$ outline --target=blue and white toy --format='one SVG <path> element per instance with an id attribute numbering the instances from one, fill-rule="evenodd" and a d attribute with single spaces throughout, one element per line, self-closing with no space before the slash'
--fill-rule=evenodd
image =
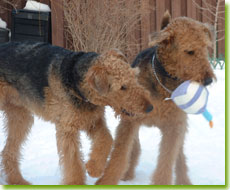
<path id="1" fill-rule="evenodd" d="M 174 90 L 171 95 L 171 99 L 173 100 L 175 104 L 185 112 L 189 114 L 200 114 L 202 113 L 205 118 L 209 121 L 209 124 L 211 128 L 213 127 L 212 116 L 207 110 L 206 108 L 209 94 L 207 88 L 200 84 L 196 82 L 190 81 L 185 81 Z"/>

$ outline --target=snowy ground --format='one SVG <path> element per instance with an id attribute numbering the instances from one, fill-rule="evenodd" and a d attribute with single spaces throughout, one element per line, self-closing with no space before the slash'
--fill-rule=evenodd
<path id="1" fill-rule="evenodd" d="M 209 111 L 213 114 L 214 128 L 210 130 L 208 123 L 202 116 L 198 115 L 199 116 L 189 115 L 189 127 L 185 144 L 185 151 L 187 156 L 187 160 L 189 168 L 189 175 L 193 183 L 197 185 L 225 185 L 225 70 L 215 70 L 218 80 L 218 81 L 209 88 L 210 94 L 208 107 Z M 22 160 L 21 169 L 24 177 L 31 182 L 38 185 L 45 184 L 43 185 L 59 184 L 61 179 L 61 174 L 58 163 L 58 158 L 56 148 L 55 131 L 53 125 L 36 118 L 35 123 L 33 127 L 23 151 L 24 159 Z M 140 131 L 140 137 L 142 152 L 139 164 L 136 170 L 136 176 L 134 180 L 126 182 L 120 182 L 119 185 L 144 185 L 149 184 L 151 175 L 156 166 L 156 160 L 158 153 L 158 147 L 161 137 L 159 130 L 156 128 L 152 128 L 142 127 Z M 110 130 L 113 135 L 116 127 L 119 121 L 115 118 L 114 118 L 112 109 L 106 108 L 106 114 L 107 122 Z M 87 160 L 90 147 L 90 141 L 83 132 L 82 134 L 82 150 L 84 153 L 84 160 Z M 0 150 L 2 150 L 5 141 L 5 137 L 3 127 L 3 118 L 1 113 L 0 118 Z M 92 178 L 87 175 L 87 184 L 94 184 L 97 178 Z M 0 176 L 0 184 L 6 184 L 4 180 L 4 176 Z"/>

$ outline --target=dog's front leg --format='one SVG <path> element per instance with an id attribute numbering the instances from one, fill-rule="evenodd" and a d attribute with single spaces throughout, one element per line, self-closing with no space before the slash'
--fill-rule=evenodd
<path id="1" fill-rule="evenodd" d="M 88 128 L 87 133 L 92 139 L 93 141 L 92 147 L 92 151 L 90 155 L 90 158 L 86 165 L 86 168 L 90 176 L 95 177 L 100 177 L 104 169 L 106 164 L 107 158 L 111 150 L 113 140 L 110 134 L 108 128 L 107 130 L 106 124 L 104 118 L 101 118 L 96 121 L 95 125 Z"/>
<path id="2" fill-rule="evenodd" d="M 186 158 L 184 154 L 184 149 L 185 148 L 181 147 L 176 163 L 176 185 L 192 185 L 192 184 L 189 178 L 188 173 L 187 174 L 188 168 L 186 162 Z"/>
<path id="3" fill-rule="evenodd" d="M 157 185 L 170 185 L 172 184 L 172 180 L 173 166 L 175 165 L 179 152 L 180 149 L 183 145 L 184 141 L 184 137 L 186 129 L 186 125 L 179 125 L 179 126 L 174 123 L 170 123 L 161 128 L 162 136 L 163 134 L 160 146 L 160 154 L 158 157 L 158 162 L 156 170 L 153 176 L 152 184 Z"/>
<path id="4" fill-rule="evenodd" d="M 135 176 L 135 169 L 138 163 L 138 161 L 140 154 L 141 150 L 139 138 L 139 134 L 137 131 L 136 136 L 134 140 L 133 145 L 131 148 L 131 152 L 129 158 L 129 165 L 126 172 L 125 173 L 122 179 L 122 180 L 126 181 L 128 180 L 132 180 Z"/>
<path id="5" fill-rule="evenodd" d="M 83 163 L 81 158 L 79 136 L 79 132 L 75 127 L 70 125 L 66 126 L 62 125 L 56 125 L 57 133 L 56 131 L 57 145 L 59 156 L 59 160 L 61 167 L 63 171 L 63 184 L 68 185 L 84 185 L 85 183 L 85 171 Z"/>
<path id="6" fill-rule="evenodd" d="M 129 155 L 131 151 L 130 150 L 132 146 L 135 136 L 138 131 L 139 127 L 135 124 L 135 120 L 134 122 L 127 121 L 122 119 L 117 129 L 116 137 L 114 145 L 114 148 L 111 155 L 111 158 L 104 172 L 104 175 L 95 183 L 98 185 L 116 185 L 122 177 L 124 173 L 127 169 L 128 167 Z"/>

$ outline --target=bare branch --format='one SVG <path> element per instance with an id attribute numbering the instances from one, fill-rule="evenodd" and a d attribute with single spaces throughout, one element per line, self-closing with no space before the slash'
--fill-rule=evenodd
<path id="1" fill-rule="evenodd" d="M 135 55 L 134 49 L 137 48 L 135 36 L 133 33 L 137 27 L 142 15 L 148 13 L 148 10 L 143 10 L 140 5 L 140 1 L 134 0 L 124 1 L 126 0 L 113 1 L 109 1 L 75 0 L 71 0 L 67 1 L 63 1 L 64 11 L 65 25 L 65 35 L 67 38 L 67 47 L 76 51 L 95 51 L 99 53 L 102 53 L 112 48 L 117 48 L 119 49 L 128 55 L 133 56 Z"/>
<path id="2" fill-rule="evenodd" d="M 225 36 L 222 37 L 216 40 L 217 42 L 221 41 L 225 39 Z"/>
<path id="3" fill-rule="evenodd" d="M 216 34 L 217 32 L 217 34 L 223 32 L 225 32 L 224 28 L 223 30 L 217 30 Z"/>
<path id="4" fill-rule="evenodd" d="M 13 7 L 14 10 L 17 10 L 17 7 L 20 1 L 18 0 L 2 0 L 2 2 L 9 5 Z"/>
<path id="5" fill-rule="evenodd" d="M 206 7 L 208 8 L 210 12 L 216 12 L 216 4 L 215 6 L 210 3 L 207 2 L 207 0 L 202 0 L 202 2 L 205 6 Z"/>
<path id="6" fill-rule="evenodd" d="M 204 12 L 205 13 L 209 13 L 209 17 L 207 14 L 202 14 L 208 21 L 214 25 L 214 31 L 216 38 L 216 42 L 223 40 L 226 37 L 219 34 L 225 31 L 223 25 L 220 21 L 226 20 L 225 19 L 223 14 L 226 12 L 223 9 L 222 3 L 226 2 L 223 0 L 216 0 L 215 5 L 210 3 L 212 2 L 207 0 L 202 0 L 202 6 L 199 5 L 196 1 L 197 0 L 192 0 L 192 1 L 199 10 Z M 215 59 L 216 59 L 217 46 L 216 43 L 213 43 L 214 60 Z"/>
<path id="7" fill-rule="evenodd" d="M 226 12 L 224 11 L 218 11 L 218 14 L 222 14 Z"/>
<path id="8" fill-rule="evenodd" d="M 209 16 L 205 14 L 201 15 L 207 19 L 209 23 L 213 23 L 214 21 L 212 20 L 214 19 Z"/>
<path id="9" fill-rule="evenodd" d="M 192 0 L 193 4 L 195 4 L 195 6 L 201 10 L 207 11 L 211 11 L 210 10 L 207 6 L 207 8 L 201 7 L 197 2 L 196 4 L 196 0 Z"/>
<path id="10" fill-rule="evenodd" d="M 225 19 L 224 17 L 218 17 L 218 19 L 222 20 L 226 20 Z"/>

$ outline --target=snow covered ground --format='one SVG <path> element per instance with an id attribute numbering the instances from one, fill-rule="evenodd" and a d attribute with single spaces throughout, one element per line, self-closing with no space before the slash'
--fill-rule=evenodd
<path id="1" fill-rule="evenodd" d="M 207 121 L 200 115 L 189 115 L 189 127 L 185 144 L 185 152 L 187 156 L 187 160 L 189 169 L 189 175 L 193 184 L 200 185 L 225 185 L 225 70 L 215 70 L 218 79 L 216 83 L 209 87 L 210 94 L 209 99 L 208 110 L 213 114 L 214 128 L 210 129 Z M 41 185 L 59 184 L 61 180 L 61 174 L 58 162 L 58 157 L 56 147 L 55 130 L 53 125 L 36 118 L 34 126 L 24 147 L 23 154 L 24 158 L 21 163 L 21 169 L 24 177 L 34 184 Z M 125 182 L 121 181 L 119 185 L 145 185 L 149 184 L 152 173 L 156 166 L 156 162 L 161 135 L 158 129 L 153 127 L 149 128 L 143 126 L 140 131 L 140 137 L 142 152 L 139 164 L 136 170 L 136 176 L 134 180 Z M 106 110 L 107 123 L 112 134 L 114 136 L 115 129 L 119 121 L 114 117 L 112 109 L 108 107 Z M 90 147 L 90 141 L 83 132 L 82 134 L 82 150 L 84 154 L 84 160 L 87 161 Z M 1 113 L 0 118 L 0 150 L 2 150 L 5 142 L 5 138 L 3 126 L 3 117 Z M 87 175 L 87 184 L 91 185 L 95 183 L 96 179 Z M 4 176 L 0 176 L 0 184 L 6 184 L 4 180 Z"/>
<path id="2" fill-rule="evenodd" d="M 0 18 L 0 28 L 6 28 L 7 26 L 6 22 L 4 21 Z"/>

